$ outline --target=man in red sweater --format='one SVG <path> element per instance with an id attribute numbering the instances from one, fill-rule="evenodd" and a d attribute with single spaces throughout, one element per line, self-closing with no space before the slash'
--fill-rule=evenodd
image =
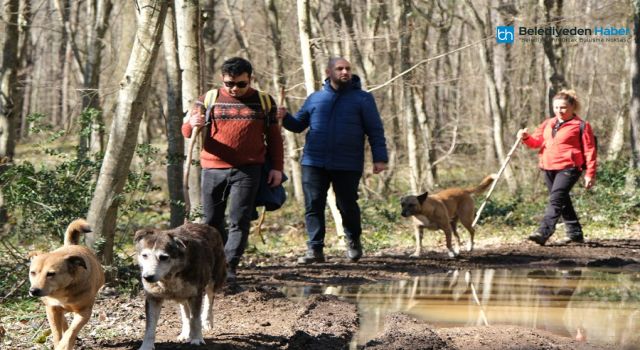
<path id="1" fill-rule="evenodd" d="M 204 140 L 200 155 L 202 170 L 201 178 L 202 186 L 202 201 L 205 223 L 216 228 L 222 234 L 228 266 L 228 280 L 235 280 L 237 267 L 247 244 L 250 227 L 251 216 L 261 177 L 262 166 L 268 153 L 272 168 L 268 175 L 268 182 L 273 188 L 282 182 L 283 158 L 283 141 L 276 118 L 276 105 L 271 97 L 271 109 L 265 113 L 261 104 L 258 91 L 251 88 L 252 68 L 250 62 L 242 58 L 235 57 L 223 62 L 221 76 L 224 86 L 218 92 L 218 96 L 210 114 L 211 121 L 205 125 L 205 117 L 199 106 L 192 106 L 189 121 L 181 126 L 184 138 L 190 138 L 194 127 L 203 126 Z M 230 205 L 227 227 L 225 227 L 225 212 L 228 201 Z M 198 99 L 204 103 L 205 94 Z"/>

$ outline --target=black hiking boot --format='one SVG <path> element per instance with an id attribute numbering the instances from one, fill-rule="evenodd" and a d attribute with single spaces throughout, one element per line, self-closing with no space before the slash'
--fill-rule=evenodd
<path id="1" fill-rule="evenodd" d="M 325 258 L 323 253 L 322 250 L 318 250 L 308 249 L 305 254 L 305 255 L 299 258 L 298 257 L 297 263 L 306 265 L 307 264 L 320 263 L 324 263 L 325 262 Z"/>
<path id="2" fill-rule="evenodd" d="M 542 234 L 538 232 L 534 232 L 534 233 L 528 236 L 528 239 L 540 245 L 540 246 L 544 246 L 546 242 L 547 238 L 542 235 Z"/>
<path id="3" fill-rule="evenodd" d="M 580 236 L 571 237 L 567 237 L 563 238 L 558 241 L 558 244 L 562 244 L 565 245 L 571 243 L 585 243 L 584 238 L 581 234 Z"/>
<path id="4" fill-rule="evenodd" d="M 226 281 L 228 283 L 235 283 L 237 279 L 237 274 L 236 267 L 234 266 L 229 265 L 227 268 Z"/>
<path id="5" fill-rule="evenodd" d="M 356 262 L 362 257 L 363 253 L 362 247 L 361 243 L 359 239 L 353 240 L 351 240 L 347 239 L 347 250 L 346 255 L 348 259 L 352 262 Z"/>

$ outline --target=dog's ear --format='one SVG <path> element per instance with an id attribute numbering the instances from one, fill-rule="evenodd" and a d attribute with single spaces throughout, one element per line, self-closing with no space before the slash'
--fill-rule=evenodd
<path id="1" fill-rule="evenodd" d="M 65 259 L 70 268 L 71 271 L 75 271 L 77 268 L 82 267 L 85 269 L 87 269 L 86 261 L 80 256 L 74 255 L 70 256 Z"/>
<path id="2" fill-rule="evenodd" d="M 428 196 L 428 192 L 426 192 L 421 195 L 417 196 L 418 202 L 419 200 L 420 205 L 422 205 Z"/>
<path id="3" fill-rule="evenodd" d="M 40 251 L 30 251 L 29 253 L 28 251 L 27 257 L 30 261 L 31 260 L 35 257 L 42 254 L 44 252 Z"/>
<path id="4" fill-rule="evenodd" d="M 134 240 L 135 244 L 136 243 L 146 236 L 155 233 L 155 230 L 151 229 L 145 229 L 147 228 L 139 230 L 135 233 Z"/>
<path id="5" fill-rule="evenodd" d="M 183 251 L 187 249 L 186 244 L 182 239 L 178 238 L 171 234 L 169 234 L 169 236 L 176 245 L 180 251 Z"/>

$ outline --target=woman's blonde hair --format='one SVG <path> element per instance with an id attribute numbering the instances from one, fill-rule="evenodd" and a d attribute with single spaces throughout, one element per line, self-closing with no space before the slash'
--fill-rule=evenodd
<path id="1" fill-rule="evenodd" d="M 568 103 L 574 107 L 574 111 L 576 112 L 580 110 L 581 105 L 579 101 L 578 100 L 575 90 L 569 89 L 563 89 L 554 96 L 553 99 L 554 100 L 558 99 L 567 101 Z"/>

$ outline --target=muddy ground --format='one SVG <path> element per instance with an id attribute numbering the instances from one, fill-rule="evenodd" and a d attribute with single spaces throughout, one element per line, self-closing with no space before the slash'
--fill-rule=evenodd
<path id="1" fill-rule="evenodd" d="M 628 239 L 624 240 L 593 240 L 583 244 L 537 246 L 531 243 L 484 245 L 456 259 L 448 259 L 443 247 L 429 247 L 421 258 L 411 258 L 409 249 L 386 250 L 366 255 L 359 263 L 351 263 L 341 256 L 328 256 L 327 263 L 307 266 L 297 266 L 294 258 L 275 257 L 246 259 L 251 262 L 239 269 L 238 283 L 227 287 L 216 300 L 214 329 L 205 332 L 206 345 L 197 347 L 175 342 L 175 338 L 180 331 L 179 315 L 174 304 L 165 305 L 158 328 L 156 349 L 341 349 L 348 348 L 350 340 L 358 329 L 359 320 L 356 306 L 329 295 L 316 295 L 301 301 L 286 298 L 277 288 L 286 285 L 349 285 L 403 279 L 416 275 L 449 271 L 453 269 L 493 268 L 598 267 L 619 267 L 636 271 L 640 270 L 640 240 Z M 514 326 L 497 326 L 454 328 L 437 328 L 403 314 L 392 314 L 386 318 L 384 330 L 365 345 L 364 349 L 596 349 L 603 348 L 546 332 Z M 141 294 L 136 296 L 120 295 L 112 289 L 107 288 L 102 292 L 89 325 L 83 330 L 77 348 L 86 349 L 137 349 L 141 343 L 144 327 L 144 302 Z M 39 349 L 51 344 L 49 339 L 43 346 L 34 343 L 34 328 L 47 329 L 46 320 L 39 318 L 29 322 L 2 325 L 6 331 L 3 349 Z"/>

